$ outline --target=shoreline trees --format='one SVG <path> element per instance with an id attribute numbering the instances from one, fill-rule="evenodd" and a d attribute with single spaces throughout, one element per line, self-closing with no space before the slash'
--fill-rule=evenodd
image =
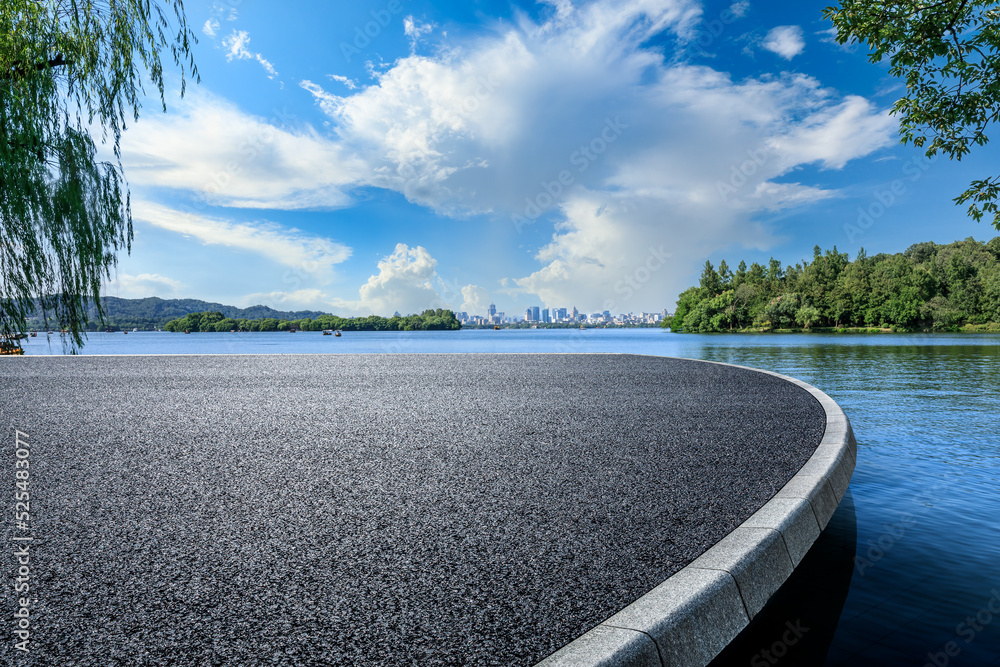
<path id="1" fill-rule="evenodd" d="M 462 327 L 451 310 L 425 310 L 422 314 L 387 318 L 374 315 L 356 318 L 344 318 L 333 315 L 322 315 L 314 319 L 280 320 L 275 318 L 243 319 L 226 318 L 220 311 L 193 313 L 170 321 L 164 327 L 167 331 L 176 332 L 190 331 L 197 332 L 262 331 L 266 332 L 295 330 L 302 331 L 340 330 L 345 331 L 408 331 L 431 330 L 456 330 Z"/>
<path id="2" fill-rule="evenodd" d="M 663 326 L 682 332 L 715 332 L 826 327 L 842 328 L 871 327 L 905 330 L 952 331 L 966 325 L 1000 324 L 1000 236 L 984 244 L 971 238 L 951 244 L 918 243 L 901 253 L 868 256 L 862 248 L 853 262 L 836 248 L 823 252 L 816 245 L 813 260 L 784 268 L 773 258 L 767 267 L 754 263 L 748 268 L 743 261 L 734 273 L 722 261 L 718 270 L 707 261 L 699 283 L 680 294 L 674 315 L 664 321 Z"/>

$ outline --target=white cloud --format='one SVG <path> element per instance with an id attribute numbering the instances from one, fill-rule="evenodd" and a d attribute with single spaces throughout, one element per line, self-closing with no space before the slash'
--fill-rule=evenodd
<path id="1" fill-rule="evenodd" d="M 171 114 L 145 116 L 125 136 L 122 143 L 123 160 L 132 185 L 163 187 L 188 191 L 214 205 L 247 208 L 299 209 L 308 208 L 332 208 L 346 206 L 350 200 L 345 190 L 364 178 L 368 168 L 363 162 L 346 154 L 338 144 L 320 136 L 312 128 L 283 129 L 277 125 L 297 123 L 294 117 L 260 118 L 248 115 L 234 106 L 199 89 L 193 89 Z"/>
<path id="2" fill-rule="evenodd" d="M 205 22 L 202 29 L 203 33 L 209 37 L 214 38 L 220 25 L 219 21 L 213 18 L 208 18 Z"/>
<path id="3" fill-rule="evenodd" d="M 326 238 L 308 234 L 265 221 L 257 222 L 235 222 L 211 217 L 194 212 L 179 211 L 162 205 L 144 201 L 133 202 L 133 216 L 135 220 L 193 238 L 206 245 L 219 245 L 249 252 L 293 269 L 298 273 L 318 284 L 326 284 L 332 280 L 334 266 L 348 260 L 352 253 L 351 248 Z"/>
<path id="4" fill-rule="evenodd" d="M 730 6 L 729 11 L 737 18 L 741 18 L 748 13 L 750 6 L 749 0 L 740 0 L 735 2 Z"/>
<path id="5" fill-rule="evenodd" d="M 349 89 L 354 90 L 358 88 L 357 83 L 353 80 L 345 76 L 333 74 L 329 74 L 331 75 L 327 75 L 331 80 L 336 81 L 341 83 Z M 308 83 L 304 81 L 303 83 Z"/>
<path id="6" fill-rule="evenodd" d="M 232 61 L 233 59 L 244 60 L 256 60 L 263 68 L 270 79 L 274 79 L 279 75 L 273 65 L 259 53 L 250 51 L 247 47 L 250 41 L 249 33 L 242 30 L 238 31 L 234 30 L 230 35 L 223 40 L 223 45 L 228 51 L 226 55 L 227 61 Z"/>
<path id="7" fill-rule="evenodd" d="M 329 303 L 337 312 L 358 315 L 380 314 L 389 316 L 395 311 L 405 314 L 421 312 L 425 309 L 447 307 L 433 285 L 439 280 L 436 272 L 437 262 L 426 249 L 420 246 L 412 248 L 399 242 L 392 253 L 378 262 L 378 273 L 372 276 L 360 287 L 358 300 L 333 299 Z"/>
<path id="8" fill-rule="evenodd" d="M 488 308 L 493 302 L 488 291 L 480 286 L 470 284 L 461 289 L 462 303 L 458 310 L 474 315 L 484 316 L 488 314 Z"/>
<path id="9" fill-rule="evenodd" d="M 115 296 L 122 298 L 146 298 L 152 296 L 157 296 L 163 298 L 177 298 L 180 294 L 180 290 L 185 286 L 182 282 L 163 275 L 145 273 L 137 275 L 133 275 L 126 273 L 118 273 L 113 284 L 115 288 Z"/>
<path id="10" fill-rule="evenodd" d="M 404 18 L 404 33 L 410 40 L 411 50 L 416 48 L 423 35 L 432 33 L 436 26 L 432 23 L 422 23 L 414 19 L 412 15 Z"/>
<path id="11" fill-rule="evenodd" d="M 764 48 L 786 59 L 790 60 L 801 53 L 805 47 L 802 28 L 798 26 L 778 26 L 769 31 L 763 43 Z"/>
<path id="12" fill-rule="evenodd" d="M 300 82 L 330 119 L 330 133 L 322 137 L 309 128 L 279 129 L 276 122 L 253 118 L 222 102 L 199 103 L 161 123 L 170 130 L 139 139 L 139 151 L 127 160 L 130 178 L 154 185 L 193 190 L 222 205 L 288 208 L 344 206 L 351 187 L 372 186 L 398 191 L 410 201 L 447 215 L 487 214 L 508 225 L 516 215 L 527 221 L 535 206 L 543 214 L 535 224 L 554 233 L 534 254 L 539 267 L 527 276 L 510 276 L 509 289 L 541 297 L 546 304 L 596 309 L 611 300 L 622 310 L 659 309 L 682 288 L 697 259 L 732 245 L 763 248 L 774 241 L 766 227 L 754 222 L 759 214 L 808 204 L 838 194 L 811 183 L 797 183 L 794 174 L 804 164 L 832 170 L 891 143 L 894 125 L 888 114 L 861 97 L 843 97 L 809 76 L 790 73 L 734 80 L 726 73 L 672 59 L 645 45 L 666 32 L 681 44 L 693 35 L 702 13 L 696 0 L 597 0 L 584 4 L 551 0 L 554 11 L 538 22 L 520 14 L 516 21 L 429 56 L 410 55 L 373 74 L 373 83 L 339 96 L 308 80 Z M 432 257 L 421 247 L 399 246 L 365 285 L 356 301 L 336 301 L 360 314 L 422 310 L 443 293 Z M 266 156 L 248 160 L 240 156 L 247 138 L 269 133 Z M 240 170 L 223 185 L 212 185 L 232 160 Z M 804 47 L 791 44 L 784 52 L 790 59 Z M 460 288 L 443 292 L 456 303 Z M 244 39 L 234 53 L 250 52 Z"/>
<path id="13" fill-rule="evenodd" d="M 752 222 L 756 214 L 803 205 L 837 195 L 810 183 L 796 183 L 787 176 L 806 163 L 834 170 L 891 142 L 893 123 L 887 114 L 862 98 L 842 98 L 812 77 L 792 73 L 734 82 L 726 73 L 669 60 L 642 45 L 664 30 L 683 38 L 692 34 L 701 7 L 685 0 L 598 0 L 584 5 L 553 1 L 554 15 L 538 24 L 522 16 L 518 24 L 431 57 L 410 56 L 375 76 L 375 83 L 351 95 L 335 95 L 310 82 L 303 83 L 337 127 L 337 140 L 370 166 L 369 184 L 402 192 L 409 200 L 448 215 L 491 214 L 502 221 L 544 212 L 537 225 L 558 221 L 550 242 L 536 252 L 540 270 L 520 278 L 512 275 L 512 290 L 538 295 L 547 305 L 577 305 L 591 310 L 610 300 L 626 309 L 659 308 L 683 287 L 682 276 L 690 274 L 693 259 L 736 244 L 762 249 L 774 241 L 766 228 Z M 650 252 L 661 249 L 674 257 L 636 290 L 623 281 L 645 275 Z M 730 182 L 742 166 L 750 172 Z M 763 155 L 758 165 L 747 156 Z"/>

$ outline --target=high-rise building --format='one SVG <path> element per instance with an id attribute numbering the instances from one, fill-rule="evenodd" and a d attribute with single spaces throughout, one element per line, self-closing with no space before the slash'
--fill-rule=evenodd
<path id="1" fill-rule="evenodd" d="M 555 309 L 555 314 L 554 319 L 557 321 L 563 321 L 567 319 L 567 309 L 563 308 Z"/>
<path id="2" fill-rule="evenodd" d="M 488 316 L 492 319 L 496 314 L 496 308 L 495 304 L 490 304 L 489 307 L 488 312 Z"/>
<path id="3" fill-rule="evenodd" d="M 525 314 L 525 320 L 529 322 L 533 321 L 533 315 L 532 308 L 530 307 L 526 309 Z"/>
<path id="4" fill-rule="evenodd" d="M 541 311 L 541 322 L 546 323 L 551 323 L 550 311 L 546 308 Z"/>
<path id="5" fill-rule="evenodd" d="M 577 308 L 573 307 L 571 313 L 572 311 L 572 319 L 576 322 L 579 318 L 579 313 Z"/>
<path id="6" fill-rule="evenodd" d="M 540 306 L 532 306 L 531 309 L 532 317 L 532 321 L 536 322 L 540 322 Z"/>

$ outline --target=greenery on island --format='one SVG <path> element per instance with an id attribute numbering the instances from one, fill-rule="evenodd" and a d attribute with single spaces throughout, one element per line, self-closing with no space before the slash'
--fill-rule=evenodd
<path id="1" fill-rule="evenodd" d="M 157 90 L 165 110 L 164 71 L 160 55 L 164 51 L 180 70 L 181 92 L 186 74 L 198 78 L 189 50 L 195 38 L 186 21 L 180 0 L 164 0 L 163 4 L 172 9 L 173 19 L 151 0 L 119 0 L 110 3 L 69 0 L 3 0 L 0 9 L 0 236 L 0 336 L 10 336 L 23 330 L 25 321 L 38 304 L 69 334 L 74 345 L 82 345 L 81 330 L 87 321 L 89 303 L 100 305 L 101 285 L 116 265 L 118 250 L 131 248 L 132 230 L 129 197 L 119 159 L 116 164 L 98 160 L 92 130 L 112 140 L 114 156 L 120 158 L 119 139 L 128 121 L 138 119 L 146 78 Z"/>
<path id="2" fill-rule="evenodd" d="M 397 331 L 452 330 L 460 329 L 461 325 L 450 310 L 437 309 L 425 311 L 419 315 L 397 316 L 387 318 L 374 315 L 356 318 L 346 318 L 330 315 L 294 320 L 280 320 L 276 318 L 246 319 L 227 318 L 220 312 L 209 312 L 191 313 L 182 318 L 172 320 L 164 326 L 167 331 L 182 332 L 277 331 L 314 331 L 331 330 L 354 331 Z"/>
<path id="3" fill-rule="evenodd" d="M 959 161 L 975 147 L 988 143 L 987 129 L 997 121 L 1000 107 L 1000 6 L 995 0 L 841 0 L 839 6 L 826 8 L 823 15 L 834 23 L 840 44 L 856 41 L 867 45 L 871 62 L 876 63 L 888 58 L 890 74 L 906 83 L 906 94 L 894 104 L 893 113 L 900 117 L 901 141 L 924 149 L 929 157 L 940 153 Z M 999 175 L 972 182 L 969 188 L 954 200 L 959 204 L 968 204 L 969 215 L 977 220 L 992 214 L 994 228 L 1000 229 L 1000 179 Z"/>
<path id="4" fill-rule="evenodd" d="M 815 248 L 813 261 L 786 267 L 772 257 L 768 266 L 742 263 L 733 272 L 724 260 L 717 269 L 707 261 L 699 285 L 681 292 L 674 315 L 666 319 L 662 326 L 685 332 L 762 331 L 831 327 L 841 329 L 861 327 L 913 331 L 999 330 L 1000 316 L 1000 236 L 984 244 L 971 238 L 944 246 L 929 242 L 913 245 L 902 253 L 867 256 L 863 248 L 852 263 L 846 253 Z"/>

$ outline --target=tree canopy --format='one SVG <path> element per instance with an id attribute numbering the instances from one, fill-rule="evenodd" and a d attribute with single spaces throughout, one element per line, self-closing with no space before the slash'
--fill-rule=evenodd
<path id="1" fill-rule="evenodd" d="M 164 327 L 167 331 L 176 332 L 188 331 L 197 332 L 261 331 L 266 332 L 295 330 L 302 331 L 340 330 L 345 331 L 409 331 L 432 330 L 457 330 L 462 326 L 449 309 L 426 310 L 419 315 L 397 316 L 389 318 L 373 315 L 365 317 L 347 318 L 324 314 L 314 318 L 305 318 L 297 320 L 281 320 L 271 317 L 252 319 L 242 319 L 226 318 L 222 312 L 208 312 L 192 313 L 169 322 Z"/>
<path id="2" fill-rule="evenodd" d="M 901 254 L 867 256 L 863 248 L 853 262 L 836 248 L 823 252 L 816 246 L 813 260 L 782 268 L 779 261 L 772 259 L 767 268 L 755 262 L 749 267 L 742 261 L 736 271 L 726 276 L 707 261 L 699 284 L 681 292 L 674 315 L 662 325 L 682 332 L 764 331 L 778 329 L 826 327 L 842 328 L 857 327 L 905 330 L 955 331 L 970 324 L 974 330 L 1000 330 L 1000 236 L 985 244 L 971 239 L 944 246 L 929 242 L 913 245 Z"/>
<path id="3" fill-rule="evenodd" d="M 111 277 L 120 249 L 130 250 L 132 231 L 129 195 L 120 164 L 120 137 L 129 120 L 138 119 L 147 80 L 155 87 L 165 111 L 163 53 L 168 54 L 180 71 L 181 94 L 187 77 L 198 77 L 189 49 L 195 38 L 186 21 L 181 0 L 162 0 L 167 12 L 152 0 L 116 0 L 112 2 L 81 2 L 77 0 L 5 0 L 0 6 L 0 263 L 0 337 L 23 331 L 25 318 L 39 306 L 70 333 L 73 345 L 82 345 L 81 331 L 87 320 L 87 306 L 92 302 L 99 305 L 102 281 Z M 115 162 L 100 161 L 92 130 L 112 145 Z"/>
<path id="4" fill-rule="evenodd" d="M 824 9 L 824 16 L 835 24 L 839 43 L 856 41 L 867 45 L 871 62 L 880 62 L 888 57 L 890 74 L 906 83 L 906 94 L 894 104 L 893 113 L 900 117 L 901 141 L 924 149 L 929 157 L 939 153 L 959 161 L 976 146 L 988 143 L 988 130 L 1000 113 L 1000 5 L 994 0 L 841 0 L 840 5 Z M 968 189 L 954 200 L 959 204 L 968 204 L 968 212 L 976 221 L 991 215 L 994 228 L 1000 229 L 1000 175 L 974 180 Z"/>

